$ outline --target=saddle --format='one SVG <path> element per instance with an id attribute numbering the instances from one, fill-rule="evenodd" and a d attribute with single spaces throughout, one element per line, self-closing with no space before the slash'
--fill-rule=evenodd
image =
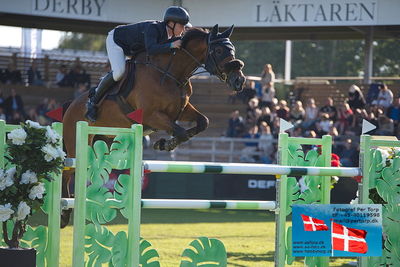
<path id="1" fill-rule="evenodd" d="M 135 80 L 135 69 L 136 65 L 134 61 L 130 59 L 126 61 L 126 65 L 125 72 L 122 78 L 116 85 L 109 89 L 103 99 L 106 99 L 114 101 L 119 105 L 121 109 L 125 114 L 129 114 L 135 110 L 132 106 L 127 103 L 126 99 L 130 93 L 134 86 Z"/>

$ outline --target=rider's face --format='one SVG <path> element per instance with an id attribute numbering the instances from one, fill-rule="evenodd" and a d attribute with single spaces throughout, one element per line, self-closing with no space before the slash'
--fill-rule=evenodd
<path id="1" fill-rule="evenodd" d="M 184 25 L 177 23 L 176 22 L 173 34 L 174 36 L 178 36 L 182 35 L 183 32 L 185 28 L 184 29 Z M 173 22 L 169 22 L 171 27 L 173 27 Z"/>
<path id="2" fill-rule="evenodd" d="M 174 34 L 175 36 L 179 36 L 183 33 L 184 29 L 184 25 L 177 23 L 174 30 Z"/>

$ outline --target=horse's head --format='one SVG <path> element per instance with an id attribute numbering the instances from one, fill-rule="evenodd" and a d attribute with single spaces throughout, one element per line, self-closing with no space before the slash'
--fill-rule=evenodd
<path id="1" fill-rule="evenodd" d="M 215 75 L 220 79 L 228 84 L 232 90 L 238 91 L 242 90 L 246 79 L 242 71 L 244 64 L 241 60 L 235 59 L 235 47 L 231 42 L 229 38 L 231 36 L 233 29 L 233 25 L 228 29 L 222 33 L 219 33 L 218 25 L 215 25 L 211 31 L 208 36 L 208 47 L 205 65 L 205 68 L 210 74 Z"/>

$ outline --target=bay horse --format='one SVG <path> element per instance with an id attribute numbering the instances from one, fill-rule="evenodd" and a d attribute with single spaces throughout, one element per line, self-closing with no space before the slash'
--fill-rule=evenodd
<path id="1" fill-rule="evenodd" d="M 208 118 L 198 111 L 189 101 L 192 91 L 192 87 L 189 79 L 199 67 L 204 67 L 210 74 L 215 75 L 235 91 L 242 90 L 245 79 L 242 70 L 244 65 L 241 60 L 235 59 L 235 49 L 229 38 L 233 30 L 233 26 L 219 34 L 219 28 L 216 24 L 210 32 L 197 28 L 190 29 L 182 36 L 182 47 L 169 54 L 162 54 L 150 56 L 143 52 L 138 55 L 135 59 L 136 66 L 134 84 L 126 100 L 130 106 L 136 110 L 143 109 L 143 122 L 145 133 L 151 133 L 152 131 L 163 130 L 172 136 L 171 140 L 161 139 L 154 143 L 154 149 L 170 151 L 183 142 L 203 131 L 207 128 L 209 123 Z M 73 101 L 66 110 L 63 117 L 63 134 L 67 157 L 75 158 L 75 148 L 76 122 L 85 120 L 86 104 L 89 96 L 86 92 Z M 99 109 L 97 122 L 88 124 L 94 126 L 129 128 L 134 122 L 127 117 L 116 102 L 104 99 Z M 73 171 L 64 171 L 62 197 L 69 197 L 69 184 Z M 186 130 L 177 124 L 178 121 L 196 122 L 196 126 Z M 62 226 L 68 225 L 70 210 L 64 212 L 62 218 Z M 89 142 L 93 142 L 93 136 Z"/>

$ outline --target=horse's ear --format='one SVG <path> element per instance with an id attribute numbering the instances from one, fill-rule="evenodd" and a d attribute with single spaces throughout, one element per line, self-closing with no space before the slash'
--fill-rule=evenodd
<path id="1" fill-rule="evenodd" d="M 217 36 L 217 35 L 219 31 L 219 27 L 217 23 L 212 29 L 211 32 L 211 36 Z"/>
<path id="2" fill-rule="evenodd" d="M 229 38 L 231 35 L 233 31 L 234 27 L 234 25 L 231 26 L 231 27 L 226 30 L 222 33 L 221 33 L 220 37 L 223 38 Z"/>

